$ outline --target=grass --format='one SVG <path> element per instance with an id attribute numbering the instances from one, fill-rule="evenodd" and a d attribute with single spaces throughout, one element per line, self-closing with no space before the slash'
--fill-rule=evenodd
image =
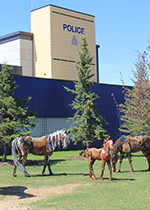
<path id="1" fill-rule="evenodd" d="M 150 203 L 150 189 L 149 185 L 150 181 L 150 172 L 144 170 L 148 167 L 146 159 L 141 153 L 136 153 L 132 155 L 134 173 L 130 173 L 130 168 L 127 159 L 124 159 L 122 166 L 122 173 L 113 173 L 113 181 L 109 182 L 109 172 L 107 166 L 105 168 L 104 177 L 104 181 L 100 181 L 99 176 L 100 176 L 101 162 L 97 160 L 94 165 L 94 171 L 98 179 L 95 181 L 89 179 L 88 161 L 69 158 L 78 155 L 80 151 L 64 151 L 62 152 L 54 152 L 51 158 L 51 166 L 54 176 L 41 176 L 41 172 L 43 167 L 43 157 L 30 155 L 27 158 L 33 160 L 38 160 L 38 165 L 34 166 L 27 166 L 27 170 L 31 176 L 30 178 L 26 177 L 17 169 L 17 176 L 15 179 L 12 175 L 13 167 L 0 167 L 0 200 L 10 195 L 19 196 L 25 198 L 30 196 L 26 194 L 25 189 L 32 188 L 39 189 L 44 187 L 53 191 L 49 196 L 31 203 L 23 204 L 25 206 L 29 206 L 33 209 L 38 210 L 60 209 L 65 210 L 74 210 L 78 209 L 82 210 L 105 209 L 119 209 L 123 210 L 136 209 L 149 209 Z M 55 193 L 56 189 L 57 189 L 63 192 Z M 46 171 L 48 175 L 48 168 Z M 8 158 L 12 158 L 10 155 Z"/>

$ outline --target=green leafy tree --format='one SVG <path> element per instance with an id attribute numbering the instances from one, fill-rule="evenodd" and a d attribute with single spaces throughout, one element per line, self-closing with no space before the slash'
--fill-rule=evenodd
<path id="1" fill-rule="evenodd" d="M 93 86 L 97 85 L 98 83 L 91 79 L 94 75 L 95 74 L 91 74 L 92 69 L 90 67 L 93 58 L 90 56 L 90 52 L 87 47 L 88 47 L 88 43 L 87 42 L 86 37 L 82 37 L 81 47 L 81 51 L 79 53 L 79 61 L 76 66 L 77 70 L 77 75 L 78 81 L 74 82 L 75 86 L 74 85 L 75 89 L 70 89 L 67 87 L 65 87 L 66 90 L 75 96 L 73 101 L 71 105 L 75 112 L 74 116 L 68 118 L 69 121 L 72 120 L 73 124 L 77 124 L 75 126 L 71 126 L 71 128 L 69 129 L 72 136 L 72 140 L 76 143 L 82 140 L 83 144 L 84 144 L 88 147 L 90 143 L 94 141 L 95 140 L 105 140 L 103 139 L 109 136 L 106 134 L 106 130 L 102 127 L 103 123 L 106 123 L 102 116 L 98 115 L 98 110 L 94 101 L 99 98 L 98 95 L 93 92 L 92 91 Z"/>
<path id="2" fill-rule="evenodd" d="M 4 149 L 3 152 L 3 156 L 2 161 L 5 161 L 7 157 L 7 145 L 10 145 L 11 142 L 14 138 L 28 135 L 33 132 L 29 129 L 36 126 L 37 121 L 35 117 L 35 112 L 32 112 L 28 110 L 27 104 L 31 99 L 31 97 L 27 97 L 24 99 L 22 99 L 18 97 L 14 97 L 14 94 L 17 87 L 16 83 L 13 80 L 13 67 L 8 67 L 5 63 L 3 66 L 2 64 L 2 69 L 0 72 L 0 144 L 2 144 Z"/>
<path id="3" fill-rule="evenodd" d="M 134 84 L 133 88 L 124 88 L 125 99 L 125 103 L 120 106 L 121 117 L 122 125 L 120 131 L 132 135 L 146 134 L 150 133 L 150 83 L 149 78 L 150 64 L 147 59 L 150 49 L 150 47 L 147 47 L 146 52 L 145 50 L 142 54 L 138 52 L 137 56 L 137 60 L 135 64 L 135 71 L 133 71 L 134 79 L 132 79 L 132 80 Z"/>

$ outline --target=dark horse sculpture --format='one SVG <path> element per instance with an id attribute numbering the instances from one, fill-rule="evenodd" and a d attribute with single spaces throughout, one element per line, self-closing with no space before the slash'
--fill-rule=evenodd
<path id="1" fill-rule="evenodd" d="M 62 143 L 63 149 L 66 149 L 68 144 L 70 143 L 70 138 L 68 133 L 64 130 L 60 130 L 48 135 L 44 136 L 40 138 L 36 138 L 30 137 L 31 136 L 17 138 L 12 141 L 12 154 L 14 162 L 14 169 L 13 176 L 16 177 L 16 167 L 18 167 L 25 175 L 29 177 L 30 176 L 28 172 L 26 171 L 25 164 L 27 159 L 27 155 L 30 153 L 36 155 L 38 155 L 45 156 L 45 160 L 43 169 L 42 174 L 45 175 L 45 171 L 47 164 L 48 166 L 48 167 L 50 175 L 52 175 L 53 174 L 50 166 L 49 158 L 53 153 L 53 152 L 58 145 L 59 147 Z M 18 152 L 18 159 L 16 156 L 16 149 Z M 22 164 L 20 163 L 21 157 L 23 157 Z"/>
<path id="2" fill-rule="evenodd" d="M 150 171 L 150 137 L 146 136 L 137 136 L 133 137 L 125 136 L 126 135 L 122 136 L 118 139 L 117 140 L 114 144 L 114 148 L 112 152 L 112 169 L 115 173 L 116 169 L 116 165 L 118 157 L 118 152 L 120 152 L 119 159 L 119 167 L 117 171 L 118 172 L 122 171 L 121 170 L 121 164 L 123 160 L 124 156 L 125 153 L 127 157 L 130 165 L 130 172 L 131 172 L 135 171 L 133 169 L 131 157 L 131 153 L 133 153 L 141 151 L 146 158 L 148 162 L 148 171 Z"/>
<path id="3" fill-rule="evenodd" d="M 111 158 L 110 152 L 113 148 L 113 142 L 111 138 L 106 138 L 108 139 L 104 140 L 103 148 L 97 149 L 98 148 L 93 148 L 87 149 L 83 151 L 80 152 L 80 154 L 81 156 L 84 152 L 84 156 L 88 157 L 89 159 L 89 168 L 90 174 L 90 178 L 91 180 L 93 175 L 95 181 L 96 179 L 96 177 L 93 170 L 93 165 L 96 160 L 102 160 L 102 164 L 101 171 L 100 179 L 103 180 L 103 175 L 106 161 L 110 172 L 109 180 L 111 181 L 112 179 L 112 175 Z"/>

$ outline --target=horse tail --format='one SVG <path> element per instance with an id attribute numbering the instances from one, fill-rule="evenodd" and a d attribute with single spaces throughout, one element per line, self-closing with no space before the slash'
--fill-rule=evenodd
<path id="1" fill-rule="evenodd" d="M 19 150 L 18 146 L 18 142 L 19 138 L 18 137 L 16 138 L 12 141 L 12 155 L 14 163 L 19 169 L 19 170 L 25 174 L 25 175 L 29 175 L 28 174 L 26 171 L 25 167 L 18 161 L 17 157 L 16 150 L 18 151 Z"/>
<path id="2" fill-rule="evenodd" d="M 15 165 L 17 161 L 18 161 L 16 156 L 17 154 L 16 153 L 16 149 L 18 152 L 18 144 L 17 146 L 18 137 L 16 138 L 12 141 L 12 155 Z"/>
<path id="3" fill-rule="evenodd" d="M 84 157 L 87 157 L 88 158 L 92 156 L 92 154 L 91 150 L 87 149 L 84 150 L 79 153 L 80 157 L 84 152 Z"/>
<path id="4" fill-rule="evenodd" d="M 84 150 L 79 153 L 80 157 L 84 152 L 85 154 L 85 150 Z"/>

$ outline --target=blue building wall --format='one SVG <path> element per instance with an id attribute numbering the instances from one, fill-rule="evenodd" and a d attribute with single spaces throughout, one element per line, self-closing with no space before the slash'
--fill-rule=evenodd
<path id="1" fill-rule="evenodd" d="M 64 86 L 68 87 L 72 89 L 74 88 L 74 83 L 70 81 L 65 81 L 50 79 L 37 78 L 20 76 L 15 76 L 14 79 L 18 87 L 16 91 L 15 96 L 19 96 L 23 98 L 31 96 L 32 98 L 28 105 L 29 109 L 36 112 L 36 117 L 41 118 L 64 118 L 68 117 L 73 116 L 74 112 L 70 105 L 73 99 L 73 95 L 65 91 Z M 119 136 L 120 134 L 118 130 L 119 126 L 119 120 L 118 111 L 111 94 L 114 93 L 118 103 L 122 103 L 124 101 L 123 96 L 122 90 L 122 86 L 114 85 L 103 84 L 99 84 L 93 88 L 94 92 L 99 95 L 100 98 L 95 101 L 99 110 L 99 114 L 103 116 L 108 124 L 104 126 L 110 135 L 115 141 Z"/>

